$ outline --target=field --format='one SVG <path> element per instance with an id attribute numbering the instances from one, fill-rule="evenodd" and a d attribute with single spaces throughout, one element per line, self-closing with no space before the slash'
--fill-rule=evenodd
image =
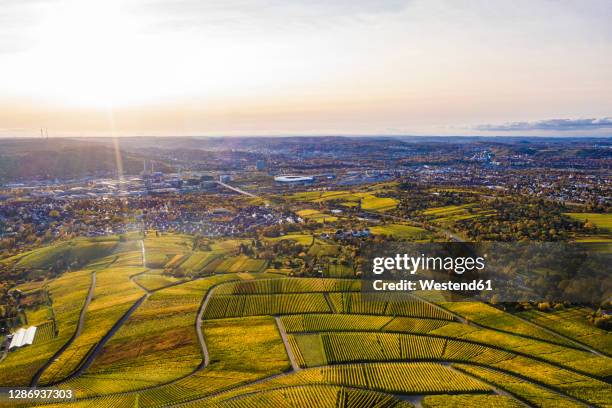
<path id="1" fill-rule="evenodd" d="M 308 220 L 312 220 L 323 223 L 328 222 L 334 222 L 338 220 L 338 217 L 323 213 L 317 210 L 311 209 L 301 210 L 296 212 L 297 215 L 304 219 Z"/>
<path id="2" fill-rule="evenodd" d="M 91 284 L 91 271 L 78 271 L 65 274 L 61 277 L 49 283 L 49 291 L 52 302 L 53 312 L 57 321 L 58 335 L 51 338 L 43 339 L 30 346 L 10 352 L 1 364 L 0 377 L 0 384 L 7 386 L 28 385 L 37 371 L 41 369 L 44 365 L 68 340 L 76 329 L 80 311 L 85 301 L 86 296 Z"/>
<path id="3" fill-rule="evenodd" d="M 99 394 L 132 390 L 166 382 L 188 374 L 197 368 L 201 360 L 201 351 L 194 328 L 197 312 L 203 297 L 211 286 L 220 282 L 231 280 L 232 276 L 221 276 L 212 278 L 198 280 L 160 290 L 148 296 L 102 349 L 99 355 L 88 369 L 76 381 L 75 388 L 80 389 L 84 380 L 90 385 L 83 392 L 89 394 Z"/>
<path id="4" fill-rule="evenodd" d="M 595 327 L 586 320 L 590 311 L 585 308 L 572 308 L 559 311 L 543 312 L 535 310 L 531 310 L 519 313 L 519 316 L 523 317 L 537 324 L 559 333 L 596 349 L 608 355 L 612 355 L 612 336 L 610 333 Z"/>
<path id="5" fill-rule="evenodd" d="M 285 241 L 283 240 L 293 241 L 299 244 L 306 246 L 310 246 L 314 242 L 314 238 L 312 235 L 304 234 L 288 234 L 277 237 L 271 238 L 265 238 L 268 242 Z"/>
<path id="6" fill-rule="evenodd" d="M 399 239 L 425 239 L 430 235 L 428 231 L 422 228 L 417 227 L 403 224 L 389 224 L 383 225 L 370 227 L 371 233 L 375 235 L 384 235 L 392 237 Z"/>
<path id="7" fill-rule="evenodd" d="M 37 377 L 37 383 L 76 390 L 76 401 L 38 404 L 49 408 L 72 407 L 162 407 L 178 405 L 188 407 L 314 406 L 345 407 L 454 407 L 473 406 L 514 408 L 520 406 L 547 407 L 609 406 L 612 372 L 609 333 L 592 326 L 586 318 L 591 309 L 574 307 L 551 312 L 525 311 L 515 315 L 482 302 L 448 302 L 431 293 L 389 294 L 378 298 L 361 292 L 361 281 L 352 277 L 352 266 L 338 263 L 345 249 L 316 237 L 313 232 L 264 239 L 269 242 L 290 239 L 300 242 L 321 257 L 338 269 L 323 271 L 323 277 L 297 277 L 270 268 L 267 261 L 240 254 L 239 246 L 247 240 L 222 240 L 206 243 L 206 250 L 195 249 L 192 238 L 181 235 L 148 236 L 144 241 L 144 266 L 140 241 L 114 242 L 112 252 L 100 251 L 88 258 L 82 270 L 19 285 L 27 294 L 46 293 L 51 301 L 23 311 L 30 322 L 40 327 L 33 345 L 9 352 L 0 363 L 0 386 L 24 386 Z M 401 224 L 380 225 L 397 235 L 415 236 Z"/>
<path id="8" fill-rule="evenodd" d="M 143 268 L 131 267 L 122 268 L 110 268 L 96 273 L 96 282 L 92 300 L 86 311 L 83 330 L 75 340 L 44 372 L 40 380 L 41 385 L 59 382 L 74 371 L 90 350 L 100 339 L 129 308 L 138 298 L 144 295 L 143 291 L 130 281 L 129 276 L 141 272 Z"/>
<path id="9" fill-rule="evenodd" d="M 263 272 L 267 266 L 267 261 L 260 259 L 256 259 L 250 258 L 244 255 L 240 255 L 235 257 L 227 257 L 214 268 L 214 273 L 223 273 L 254 272 Z"/>
<path id="10" fill-rule="evenodd" d="M 453 222 L 474 218 L 479 218 L 492 216 L 495 212 L 490 210 L 486 211 L 481 209 L 475 204 L 465 204 L 463 205 L 455 205 L 440 207 L 436 207 L 430 208 L 422 212 L 422 216 L 429 220 L 433 221 L 438 224 L 445 226 L 451 225 Z"/>
<path id="11" fill-rule="evenodd" d="M 566 213 L 565 215 L 578 220 L 585 222 L 589 222 L 593 224 L 597 227 L 608 232 L 612 231 L 612 214 L 590 213 Z"/>
<path id="12" fill-rule="evenodd" d="M 398 202 L 395 198 L 381 197 L 369 192 L 361 192 L 341 191 L 309 192 L 296 193 L 287 197 L 291 201 L 318 203 L 328 202 L 332 201 L 337 202 L 346 207 L 354 207 L 360 205 L 364 211 L 383 212 L 397 208 Z"/>

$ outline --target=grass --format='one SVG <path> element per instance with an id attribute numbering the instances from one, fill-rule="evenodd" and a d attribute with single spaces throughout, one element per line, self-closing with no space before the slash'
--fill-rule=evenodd
<path id="1" fill-rule="evenodd" d="M 485 211 L 481 209 L 474 203 L 459 205 L 454 205 L 430 208 L 422 212 L 422 215 L 433 220 L 438 223 L 443 224 L 449 224 L 457 221 L 474 218 L 485 217 L 493 215 L 496 211 L 490 210 Z"/>
<path id="2" fill-rule="evenodd" d="M 506 331 L 509 333 L 519 334 L 546 341 L 563 345 L 572 345 L 570 343 L 541 329 L 528 324 L 513 316 L 491 306 L 481 302 L 444 302 L 439 304 L 445 308 L 483 326 Z"/>
<path id="3" fill-rule="evenodd" d="M 390 210 L 395 209 L 399 203 L 396 199 L 387 197 L 379 197 L 369 192 L 354 192 L 343 190 L 338 191 L 314 192 L 302 192 L 289 195 L 288 199 L 292 201 L 318 203 L 332 201 L 338 201 L 343 205 L 349 207 L 354 207 L 360 203 L 363 210 L 367 211 L 384 212 Z"/>
<path id="4" fill-rule="evenodd" d="M 323 345 L 320 336 L 316 334 L 304 334 L 302 335 L 294 335 L 292 336 L 294 344 L 298 347 L 297 351 L 303 360 L 305 367 L 313 367 L 322 366 L 327 364 L 326 356 L 323 350 Z"/>
<path id="5" fill-rule="evenodd" d="M 202 272 L 205 266 L 209 263 L 219 255 L 217 252 L 211 251 L 195 251 L 189 255 L 187 259 L 182 262 L 177 268 L 177 271 L 183 274 L 197 274 Z"/>
<path id="6" fill-rule="evenodd" d="M 543 312 L 534 309 L 519 313 L 519 316 L 523 317 L 536 323 L 577 341 L 592 347 L 608 355 L 612 355 L 612 334 L 596 327 L 592 323 L 587 320 L 587 316 L 592 312 L 589 308 L 576 307 L 559 311 Z"/>
<path id="7" fill-rule="evenodd" d="M 544 388 L 534 385 L 529 382 L 513 376 L 505 374 L 486 368 L 460 364 L 454 364 L 453 367 L 461 371 L 482 379 L 520 398 L 533 406 L 544 408 L 574 408 L 583 407 L 583 404 L 578 404 L 568 399 L 561 398 L 559 395 Z"/>
<path id="8" fill-rule="evenodd" d="M 251 258 L 245 255 L 237 255 L 239 256 L 225 258 L 215 269 L 215 273 L 229 273 L 250 272 L 254 273 L 261 272 L 267 267 L 267 261 L 262 259 L 257 259 Z"/>
<path id="9" fill-rule="evenodd" d="M 315 239 L 313 235 L 307 234 L 288 234 L 277 237 L 269 238 L 265 238 L 266 241 L 270 242 L 287 241 L 285 240 L 293 241 L 304 246 L 308 246 L 312 245 Z"/>
<path id="10" fill-rule="evenodd" d="M 281 373 L 289 368 L 288 358 L 274 318 L 270 317 L 249 317 L 247 318 L 227 319 L 211 321 L 204 321 L 202 328 L 211 357 L 211 367 L 227 369 L 234 371 L 241 371 L 259 374 Z"/>
<path id="11" fill-rule="evenodd" d="M 433 395 L 425 396 L 421 402 L 422 408 L 461 408 L 468 407 L 491 408 L 520 408 L 525 406 L 510 396 L 496 395 L 462 394 L 456 395 L 443 394 L 441 395 Z"/>
<path id="12" fill-rule="evenodd" d="M 157 272 L 146 272 L 148 273 L 141 274 L 134 277 L 134 280 L 144 287 L 149 291 L 153 291 L 181 282 L 181 280 L 177 278 Z"/>
<path id="13" fill-rule="evenodd" d="M 308 220 L 312 220 L 323 223 L 328 222 L 334 222 L 338 220 L 338 217 L 329 215 L 314 209 L 306 209 L 295 212 L 297 215 L 304 219 Z"/>
<path id="14" fill-rule="evenodd" d="M 19 256 L 15 266 L 19 268 L 40 269 L 46 269 L 55 264 L 59 261 L 63 261 L 66 265 L 77 263 L 80 265 L 84 265 L 97 258 L 101 258 L 114 252 L 118 240 L 100 241 L 91 241 L 87 239 L 81 238 L 36 249 L 28 252 Z M 10 258 L 4 261 L 10 261 Z"/>
<path id="15" fill-rule="evenodd" d="M 380 235 L 391 236 L 398 239 L 425 239 L 430 235 L 428 231 L 422 228 L 403 224 L 386 224 L 388 225 L 371 226 L 370 229 L 371 233 L 375 235 Z"/>
<path id="16" fill-rule="evenodd" d="M 153 407 L 165 405 L 179 401 L 187 401 L 233 387 L 251 381 L 286 371 L 289 367 L 289 363 L 283 343 L 273 318 L 269 317 L 248 317 L 250 318 L 228 319 L 203 322 L 202 328 L 210 355 L 210 364 L 204 369 L 174 383 L 159 388 L 141 392 L 139 396 L 140 406 Z"/>
<path id="17" fill-rule="evenodd" d="M 589 222 L 593 224 L 597 227 L 601 229 L 605 230 L 609 232 L 612 231 L 612 214 L 594 213 L 565 213 L 565 215 L 577 220 L 584 222 Z"/>
<path id="18" fill-rule="evenodd" d="M 334 244 L 329 244 L 321 240 L 315 239 L 313 245 L 308 249 L 308 254 L 320 257 L 327 256 L 338 256 L 341 251 L 341 246 Z"/>
<path id="19" fill-rule="evenodd" d="M 150 234 L 144 241 L 146 262 L 148 267 L 153 268 L 163 268 L 177 255 L 185 255 L 191 252 L 193 248 L 193 240 L 190 236 L 170 234 L 157 236 Z"/>

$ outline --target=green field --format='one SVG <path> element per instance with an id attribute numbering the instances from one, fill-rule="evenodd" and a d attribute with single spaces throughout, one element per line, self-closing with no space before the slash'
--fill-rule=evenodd
<path id="1" fill-rule="evenodd" d="M 481 209 L 475 204 L 466 204 L 462 205 L 455 205 L 440 207 L 435 207 L 422 211 L 422 215 L 428 219 L 444 225 L 454 223 L 452 222 L 475 218 L 479 218 L 491 216 L 496 212 L 489 210 L 486 211 Z"/>
<path id="2" fill-rule="evenodd" d="M 304 219 L 308 220 L 312 220 L 323 223 L 328 222 L 334 222 L 338 220 L 338 217 L 334 216 L 312 209 L 306 209 L 295 212 L 297 215 Z"/>
<path id="3" fill-rule="evenodd" d="M 422 228 L 403 224 L 388 224 L 386 225 L 374 226 L 370 228 L 371 233 L 375 235 L 384 235 L 392 237 L 399 239 L 423 239 L 427 238 L 430 234 L 428 231 Z"/>
<path id="4" fill-rule="evenodd" d="M 593 224 L 598 228 L 600 228 L 606 231 L 612 231 L 612 214 L 592 213 L 566 213 L 565 215 L 578 220 L 585 222 L 589 222 Z"/>
<path id="5" fill-rule="evenodd" d="M 369 192 L 356 192 L 339 190 L 341 191 L 309 192 L 296 193 L 286 197 L 291 201 L 317 203 L 323 203 L 332 201 L 336 201 L 347 207 L 352 207 L 360 205 L 362 209 L 366 211 L 383 212 L 397 208 L 398 202 L 396 199 L 387 197 L 380 197 Z"/>

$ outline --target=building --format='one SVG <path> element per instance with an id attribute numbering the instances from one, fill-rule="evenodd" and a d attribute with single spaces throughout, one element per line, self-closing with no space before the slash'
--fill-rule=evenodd
<path id="1" fill-rule="evenodd" d="M 265 162 L 264 160 L 257 160 L 256 165 L 256 169 L 259 171 L 264 171 L 266 167 Z"/>
<path id="2" fill-rule="evenodd" d="M 284 175 L 282 176 L 275 176 L 274 179 L 275 182 L 284 184 L 291 183 L 299 184 L 300 183 L 311 183 L 314 181 L 314 177 L 310 176 L 288 175 Z"/>
<path id="3" fill-rule="evenodd" d="M 9 346 L 9 349 L 18 348 L 22 347 L 26 345 L 31 345 L 34 340 L 37 328 L 34 326 L 32 326 L 27 329 L 21 328 L 14 333 Z"/>
<path id="4" fill-rule="evenodd" d="M 229 175 L 220 175 L 219 177 L 219 181 L 223 183 L 226 183 L 231 181 L 231 176 Z"/>

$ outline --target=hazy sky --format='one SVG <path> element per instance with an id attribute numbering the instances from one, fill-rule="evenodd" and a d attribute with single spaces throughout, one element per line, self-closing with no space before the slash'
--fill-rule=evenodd
<path id="1" fill-rule="evenodd" d="M 370 134 L 520 134 L 537 135 L 612 134 L 612 1 L 560 0 L 555 1 L 425 0 L 0 0 L 0 136 L 38 135 L 42 126 L 52 135 L 177 135 Z"/>

